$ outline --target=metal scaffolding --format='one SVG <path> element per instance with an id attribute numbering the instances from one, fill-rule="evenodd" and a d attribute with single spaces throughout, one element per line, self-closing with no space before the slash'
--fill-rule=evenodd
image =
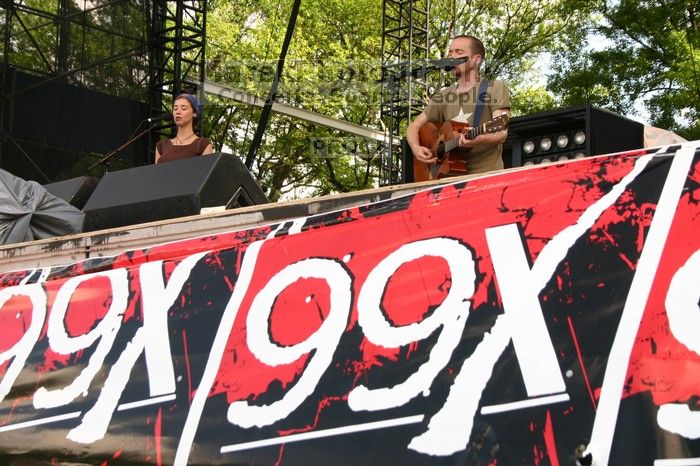
<path id="1" fill-rule="evenodd" d="M 2 0 L 0 4 L 0 34 L 3 38 L 0 113 L 0 165 L 3 160 L 4 146 L 11 143 L 13 151 L 19 150 L 36 169 L 39 178 L 48 181 L 40 160 L 34 160 L 30 146 L 37 152 L 63 149 L 46 145 L 38 134 L 36 140 L 20 141 L 12 136 L 11 110 L 18 95 L 24 96 L 49 83 L 63 83 L 147 104 L 151 116 L 158 116 L 167 111 L 174 95 L 185 90 L 203 95 L 198 83 L 185 83 L 184 76 L 197 76 L 200 83 L 204 81 L 206 0 L 130 0 L 48 0 L 41 3 L 22 0 Z M 16 71 L 33 77 L 31 86 L 18 87 L 12 77 Z M 152 161 L 152 155 L 143 154 L 142 164 Z"/>
<path id="2" fill-rule="evenodd" d="M 152 46 L 150 50 L 150 116 L 157 117 L 168 111 L 174 97 L 184 91 L 197 94 L 201 103 L 204 96 L 202 85 L 205 79 L 205 48 L 207 0 L 172 1 L 155 0 L 153 4 L 150 29 Z M 188 76 L 196 77 L 199 82 L 188 82 L 184 79 Z"/>
<path id="3" fill-rule="evenodd" d="M 382 51 L 382 94 L 381 117 L 387 132 L 386 144 L 380 160 L 379 181 L 381 185 L 389 185 L 405 181 L 402 174 L 404 165 L 400 142 L 409 121 L 422 111 L 424 103 L 421 97 L 426 94 L 428 86 L 423 76 L 417 76 L 413 70 L 429 58 L 429 39 L 428 24 L 430 0 L 383 0 Z"/>
<path id="4" fill-rule="evenodd" d="M 62 82 L 148 104 L 149 117 L 158 117 L 168 112 L 174 96 L 184 91 L 196 92 L 200 100 L 204 101 L 206 25 L 207 0 L 130 0 L 48 0 L 42 4 L 20 0 L 0 0 L 0 33 L 3 38 L 2 98 L 0 102 L 0 164 L 5 144 L 14 144 L 30 160 L 33 152 L 23 150 L 8 131 L 13 99 L 18 95 L 49 82 Z M 400 142 L 409 121 L 423 109 L 422 98 L 427 92 L 428 87 L 424 76 L 418 76 L 412 71 L 428 58 L 429 42 L 428 24 L 429 0 L 383 0 L 381 117 L 386 131 L 385 148 L 380 157 L 379 185 L 389 185 L 403 181 L 403 162 Z M 41 78 L 31 86 L 17 89 L 11 80 L 13 69 Z M 152 154 L 144 155 L 141 163 L 152 163 Z M 44 169 L 39 162 L 31 161 L 39 173 Z M 161 137 L 156 133 L 150 133 L 151 138 Z M 35 145 L 42 143 L 38 136 Z M 152 150 L 153 140 L 147 145 Z M 99 43 L 99 48 L 89 45 Z"/>

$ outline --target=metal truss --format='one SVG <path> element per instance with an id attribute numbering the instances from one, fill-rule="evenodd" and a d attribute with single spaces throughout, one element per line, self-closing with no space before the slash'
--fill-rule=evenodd
<path id="1" fill-rule="evenodd" d="M 2 145 L 11 134 L 7 133 L 9 112 L 14 96 L 55 80 L 148 103 L 150 116 L 158 116 L 167 111 L 174 95 L 183 91 L 198 92 L 200 99 L 204 96 L 200 84 L 204 81 L 205 67 L 206 0 L 47 0 L 41 3 L 24 0 L 0 0 L 0 34 L 3 39 L 2 57 L 3 61 L 0 108 L 0 163 L 2 159 Z M 15 89 L 9 81 L 13 69 L 44 78 L 24 89 Z M 110 76 L 128 83 L 120 86 L 110 82 L 101 82 L 100 76 Z M 96 39 L 103 46 L 97 51 L 86 46 L 90 43 L 94 44 Z M 184 76 L 197 76 L 198 82 L 185 82 Z"/>
<path id="2" fill-rule="evenodd" d="M 9 109 L 17 95 L 31 91 L 51 81 L 59 81 L 130 98 L 143 99 L 147 97 L 147 64 L 142 57 L 147 56 L 149 45 L 144 28 L 137 25 L 131 28 L 123 27 L 134 16 L 143 18 L 149 0 L 133 0 L 128 2 L 121 0 L 56 0 L 39 3 L 22 0 L 2 0 L 0 4 L 0 31 L 3 37 L 0 112 L 0 163 L 3 155 L 3 145 L 10 143 L 16 145 L 33 166 L 46 178 L 30 154 L 23 150 L 8 131 Z M 107 75 L 121 62 L 123 69 L 130 85 L 118 86 L 100 79 L 100 68 L 108 68 Z M 13 69 L 42 78 L 31 85 L 17 90 L 10 81 L 11 73 Z M 86 48 L 86 37 L 98 37 L 103 47 L 97 51 Z M 106 18 L 120 17 L 115 10 L 123 14 L 121 25 L 113 24 Z M 42 146 L 40 138 L 31 144 Z"/>
<path id="3" fill-rule="evenodd" d="M 385 135 L 383 132 L 335 118 L 332 118 L 312 111 L 303 109 L 279 102 L 273 102 L 271 111 L 284 115 L 323 126 L 349 134 L 371 140 L 385 143 Z M 259 107 L 263 107 L 265 103 L 265 99 L 241 89 L 234 88 L 209 81 L 203 82 L 203 89 L 206 94 L 212 95 L 242 103 Z"/>
<path id="4" fill-rule="evenodd" d="M 3 67 L 10 67 L 36 75 L 45 76 L 46 81 L 60 79 L 79 85 L 86 85 L 84 74 L 91 69 L 131 57 L 141 57 L 148 49 L 148 42 L 145 34 L 132 35 L 115 25 L 103 23 L 102 13 L 109 8 L 119 8 L 123 10 L 131 10 L 136 14 L 143 15 L 143 9 L 149 3 L 126 2 L 122 0 L 82 1 L 82 8 L 77 8 L 74 1 L 66 0 L 56 0 L 47 3 L 44 8 L 29 5 L 22 0 L 4 0 L 4 15 L 2 29 L 4 39 L 3 56 Z M 100 55 L 92 55 L 85 50 L 84 38 L 89 35 L 120 41 L 104 48 L 111 52 Z M 141 84 L 145 82 L 147 75 L 142 73 Z M 29 56 L 36 57 L 33 61 Z"/>
<path id="5" fill-rule="evenodd" d="M 388 134 L 386 147 L 380 159 L 379 181 L 380 185 L 388 185 L 405 181 L 402 175 L 403 163 L 400 143 L 402 135 L 411 119 L 422 111 L 423 105 L 422 96 L 426 94 L 428 86 L 423 76 L 418 76 L 413 72 L 428 59 L 429 49 L 429 39 L 428 24 L 430 0 L 383 0 L 382 61 L 382 92 L 381 117 Z"/>
<path id="6" fill-rule="evenodd" d="M 205 48 L 207 0 L 170 1 L 154 0 L 150 29 L 152 37 L 150 80 L 151 86 L 151 116 L 158 116 L 168 111 L 174 97 L 184 91 L 197 94 L 201 103 L 204 95 L 201 84 L 205 81 Z M 187 82 L 185 76 L 197 77 L 198 82 Z"/>

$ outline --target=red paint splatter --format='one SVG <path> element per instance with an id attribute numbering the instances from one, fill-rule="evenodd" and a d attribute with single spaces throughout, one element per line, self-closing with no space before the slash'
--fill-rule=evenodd
<path id="1" fill-rule="evenodd" d="M 154 436 L 156 451 L 156 462 L 158 466 L 162 466 L 162 408 L 159 407 L 154 426 Z"/>
<path id="2" fill-rule="evenodd" d="M 69 305 L 65 315 L 65 327 L 69 336 L 73 337 L 87 334 L 101 322 L 112 304 L 111 282 L 107 277 L 99 276 L 81 283 L 75 291 Z"/>
<path id="3" fill-rule="evenodd" d="M 535 466 L 539 466 L 541 462 L 544 457 L 544 453 L 541 451 L 537 445 L 533 445 L 532 451 L 533 455 L 533 462 Z"/>
<path id="4" fill-rule="evenodd" d="M 281 292 L 276 299 L 269 320 L 271 340 L 281 346 L 290 346 L 308 339 L 314 332 L 320 328 L 330 311 L 330 290 L 325 280 L 314 278 L 306 278 L 298 281 Z M 289 319 L 288 314 L 290 309 L 294 309 L 293 324 Z"/>
<path id="5" fill-rule="evenodd" d="M 700 235 L 687 233 L 691 231 L 698 231 L 700 219 L 700 204 L 691 200 L 700 198 L 700 189 L 695 189 L 684 193 L 677 207 L 675 215 L 649 296 L 631 356 L 627 375 L 624 396 L 629 396 L 642 392 L 649 392 L 656 405 L 674 402 L 686 402 L 700 395 L 700 356 L 678 341 L 671 332 L 665 307 L 665 301 L 671 279 L 678 270 L 700 246 Z M 697 178 L 700 165 L 696 165 L 692 176 Z"/>
<path id="6" fill-rule="evenodd" d="M 190 366 L 188 345 L 187 340 L 187 333 L 185 329 L 182 332 L 183 350 L 184 354 L 187 377 L 188 389 L 187 391 L 188 395 L 188 403 L 192 403 L 191 402 L 194 396 L 194 393 L 192 389 L 192 383 Z"/>
<path id="7" fill-rule="evenodd" d="M 403 264 L 389 279 L 383 298 L 383 308 L 389 321 L 395 326 L 402 326 L 422 321 L 430 311 L 434 309 L 442 303 L 450 290 L 452 281 L 449 272 L 449 267 L 444 259 L 429 256 Z"/>
<path id="8" fill-rule="evenodd" d="M 583 358 L 578 341 L 571 317 L 567 317 L 568 322 L 570 331 L 574 345 L 576 351 L 579 364 L 589 395 L 594 411 L 597 410 L 597 398 L 594 396 L 586 368 L 584 363 Z"/>
<path id="9" fill-rule="evenodd" d="M 280 444 L 278 456 L 275 462 L 275 466 L 281 466 L 284 452 L 285 445 L 283 443 L 281 446 Z"/>
<path id="10" fill-rule="evenodd" d="M 286 430 L 280 430 L 279 432 L 280 436 L 284 436 L 314 430 L 318 424 L 321 415 L 324 410 L 334 402 L 339 401 L 343 401 L 348 398 L 344 396 L 342 397 L 324 397 L 319 401 L 314 419 L 311 423 L 303 427 Z"/>
<path id="11" fill-rule="evenodd" d="M 0 310 L 0 328 L 2 328 L 2 332 L 0 332 L 0 352 L 5 352 L 14 346 L 24 335 L 31 324 L 32 320 L 32 306 L 29 297 L 23 296 L 15 296 L 10 299 L 4 304 Z M 2 372 L 4 373 L 4 367 Z"/>
<path id="12" fill-rule="evenodd" d="M 545 422 L 545 425 L 543 429 L 543 434 L 548 457 L 550 462 L 550 466 L 559 466 L 558 453 L 557 453 L 555 436 L 551 418 L 550 410 L 547 410 Z"/>

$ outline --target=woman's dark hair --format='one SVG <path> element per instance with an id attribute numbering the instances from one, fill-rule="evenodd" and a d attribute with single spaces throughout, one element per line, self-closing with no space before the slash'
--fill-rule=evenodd
<path id="1" fill-rule="evenodd" d="M 199 122 L 201 118 L 201 106 L 195 96 L 191 94 L 187 93 L 181 93 L 173 99 L 173 103 L 179 99 L 184 99 L 188 100 L 192 107 L 195 114 L 194 121 L 195 119 L 195 124 Z"/>

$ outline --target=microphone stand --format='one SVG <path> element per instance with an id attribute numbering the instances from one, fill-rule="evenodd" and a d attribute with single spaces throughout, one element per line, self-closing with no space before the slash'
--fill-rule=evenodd
<path id="1" fill-rule="evenodd" d="M 138 133 L 119 146 L 108 153 L 103 157 L 99 160 L 88 167 L 88 170 L 91 170 L 103 164 L 105 167 L 104 173 L 107 173 L 109 170 L 109 163 L 113 157 L 114 157 L 123 149 L 138 139 L 145 134 L 151 131 L 161 124 L 159 121 L 158 121 L 146 127 L 143 131 Z"/>
<path id="2" fill-rule="evenodd" d="M 447 59 L 425 60 L 418 61 L 413 63 L 409 62 L 400 63 L 403 67 L 386 78 L 390 83 L 392 80 L 397 81 L 410 76 L 417 78 L 424 78 L 429 72 L 436 71 L 450 71 L 457 66 L 467 61 L 469 57 L 461 57 L 463 58 Z"/>

